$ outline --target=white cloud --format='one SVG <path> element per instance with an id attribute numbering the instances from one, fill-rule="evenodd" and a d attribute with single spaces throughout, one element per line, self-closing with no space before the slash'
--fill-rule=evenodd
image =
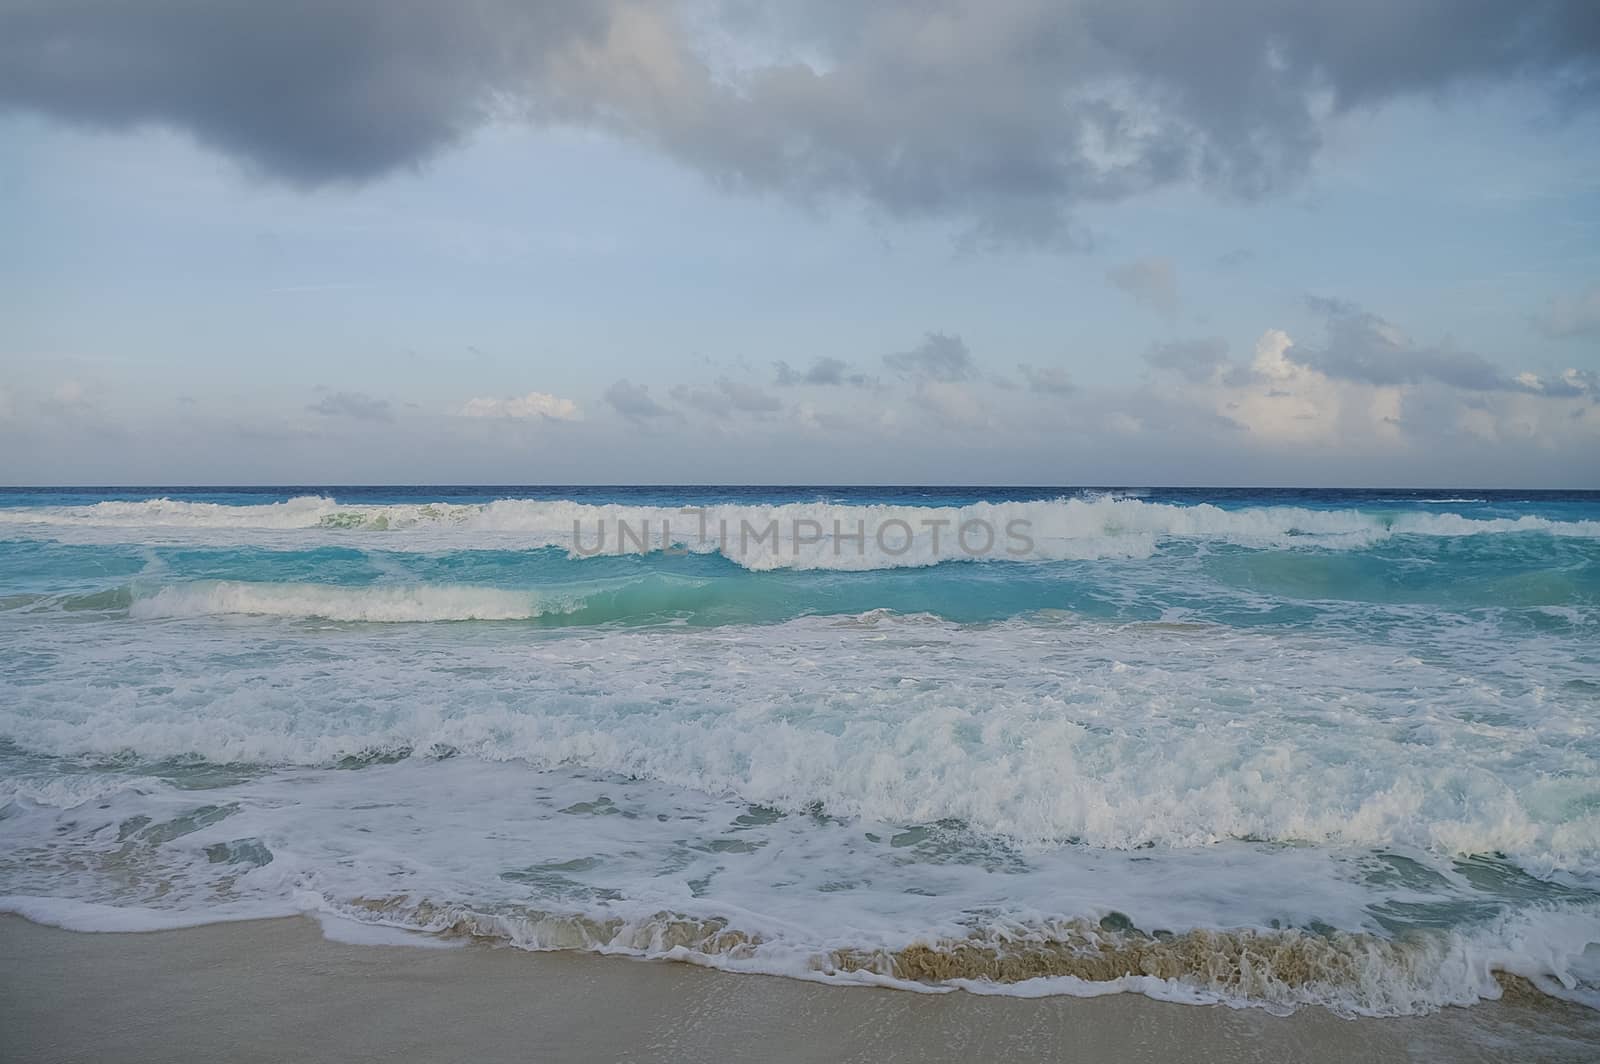
<path id="1" fill-rule="evenodd" d="M 1294 360 L 1294 341 L 1282 330 L 1270 329 L 1258 339 L 1248 376 L 1226 375 L 1211 391 L 1214 411 L 1255 435 L 1272 442 L 1368 448 L 1371 441 L 1396 442 L 1400 434 L 1401 395 L 1398 387 L 1332 379 L 1321 371 Z"/>
<path id="2" fill-rule="evenodd" d="M 575 421 L 582 419 L 581 411 L 573 400 L 537 391 L 532 391 L 523 396 L 507 398 L 482 397 L 469 399 L 459 410 L 460 415 L 468 417 L 529 419 L 537 417 L 554 420 Z"/>
<path id="3" fill-rule="evenodd" d="M 1305 453 L 1376 457 L 1421 454 L 1464 437 L 1490 442 L 1519 441 L 1545 450 L 1589 446 L 1600 423 L 1588 375 L 1574 370 L 1550 379 L 1527 373 L 1505 378 L 1511 387 L 1483 391 L 1435 376 L 1391 379 L 1383 375 L 1348 376 L 1326 373 L 1317 362 L 1319 352 L 1297 344 L 1285 331 L 1270 328 L 1259 337 L 1249 366 L 1219 362 L 1202 379 L 1192 366 L 1160 367 L 1152 383 L 1155 396 L 1172 407 L 1205 412 L 1244 431 L 1261 446 L 1305 449 Z"/>

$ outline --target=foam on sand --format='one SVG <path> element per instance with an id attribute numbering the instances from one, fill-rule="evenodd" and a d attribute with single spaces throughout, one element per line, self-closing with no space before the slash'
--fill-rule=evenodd
<path id="1" fill-rule="evenodd" d="M 143 1060 L 240 1058 L 239 1016 L 293 1015 L 294 1025 L 268 1024 L 243 1052 L 247 1060 L 391 1058 L 430 1064 L 552 1056 L 600 1060 L 632 1058 L 645 1046 L 661 1064 L 712 1059 L 757 1059 L 779 1064 L 824 1059 L 902 1062 L 946 1058 L 954 1046 L 983 1046 L 989 1058 L 1029 1064 L 1060 1060 L 1065 1050 L 1082 1059 L 1145 1062 L 1200 1059 L 1338 1064 L 1351 1059 L 1587 1060 L 1600 1027 L 1590 1011 L 1507 993 L 1508 1005 L 1447 1010 L 1401 1023 L 1338 1017 L 1313 1008 L 1285 1018 L 1259 1009 L 1179 1009 L 1130 994 L 1023 1001 L 1004 996 L 914 994 L 853 994 L 792 979 L 751 979 L 663 964 L 620 963 L 568 954 L 534 955 L 507 949 L 376 951 L 329 942 L 306 920 L 264 921 L 145 936 L 76 935 L 0 918 L 0 949 L 11 963 L 0 969 L 0 1001 L 6 1006 L 8 1046 L 21 1058 L 98 1059 L 114 1051 Z M 188 1002 L 182 1022 L 148 1022 L 153 1010 L 170 1001 Z M 68 1001 L 49 990 L 69 980 L 79 992 Z"/>

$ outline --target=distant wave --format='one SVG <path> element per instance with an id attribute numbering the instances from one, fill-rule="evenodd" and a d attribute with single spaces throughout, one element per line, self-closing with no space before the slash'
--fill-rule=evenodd
<path id="1" fill-rule="evenodd" d="M 718 505 L 692 509 L 588 504 L 566 501 L 501 500 L 484 504 L 342 505 L 327 496 L 304 496 L 277 503 L 239 506 L 160 499 L 69 507 L 0 509 L 0 522 L 21 534 L 94 541 L 124 539 L 136 530 L 144 542 L 244 542 L 299 546 L 308 541 L 348 544 L 350 536 L 375 535 L 386 549 L 447 550 L 493 547 L 558 547 L 579 556 L 647 553 L 677 547 L 698 553 L 720 553 L 746 568 L 864 570 L 924 566 L 955 560 L 1050 561 L 1148 557 L 1167 541 L 1213 541 L 1265 548 L 1312 546 L 1358 550 L 1395 535 L 1447 537 L 1516 533 L 1600 539 L 1600 521 L 1558 521 L 1530 515 L 1514 518 L 1472 518 L 1453 513 L 1393 513 L 1272 506 L 1230 510 L 1207 504 L 1183 506 L 1123 497 L 973 504 L 957 508 L 805 502 L 771 506 Z"/>

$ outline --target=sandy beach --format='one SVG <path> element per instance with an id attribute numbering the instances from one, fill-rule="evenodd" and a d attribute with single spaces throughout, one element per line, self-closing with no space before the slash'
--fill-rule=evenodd
<path id="1" fill-rule="evenodd" d="M 1592 1059 L 1600 1040 L 1600 1016 L 1582 1007 L 1517 999 L 1403 1019 L 1346 1019 L 1316 1008 L 1276 1017 L 1262 1010 L 1166 1004 L 1127 994 L 1093 999 L 1024 999 L 829 987 L 780 978 L 734 975 L 673 963 L 471 946 L 449 949 L 353 945 L 327 940 L 314 920 L 294 918 L 135 934 L 74 933 L 0 917 L 0 1060 L 33 1062 L 256 1061 L 889 1061 L 912 1060 L 1099 1061 L 1508 1061 Z"/>

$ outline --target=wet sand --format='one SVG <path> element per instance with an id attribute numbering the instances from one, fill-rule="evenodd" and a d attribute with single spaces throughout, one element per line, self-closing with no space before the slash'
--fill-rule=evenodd
<path id="1" fill-rule="evenodd" d="M 1584 1008 L 1511 994 L 1506 1001 L 1412 1018 L 1349 1019 L 1311 1008 L 1283 1018 L 1260 1010 L 1168 1004 L 1126 994 L 1090 999 L 1026 999 L 831 987 L 787 979 L 722 973 L 680 964 L 474 946 L 450 949 L 352 945 L 326 940 L 314 920 L 294 918 L 135 934 L 72 933 L 0 916 L 0 1061 L 419 1061 L 988 1061 L 1591 1061 L 1600 1058 L 1600 1014 Z"/>

